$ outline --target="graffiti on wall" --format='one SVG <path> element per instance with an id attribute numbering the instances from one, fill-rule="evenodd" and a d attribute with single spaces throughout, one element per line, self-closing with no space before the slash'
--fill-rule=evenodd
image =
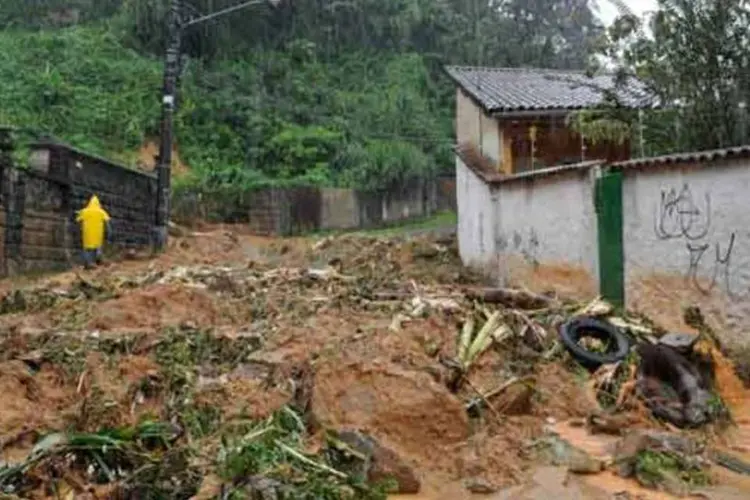
<path id="1" fill-rule="evenodd" d="M 732 297 L 737 297 L 737 290 L 733 290 L 731 281 L 732 275 L 732 255 L 736 241 L 736 232 L 730 233 L 727 241 L 719 241 L 709 237 L 712 222 L 711 199 L 710 193 L 705 193 L 703 197 L 696 198 L 687 183 L 679 190 L 672 188 L 661 191 L 660 201 L 654 225 L 656 237 L 660 240 L 684 240 L 688 265 L 685 277 L 700 292 L 708 294 L 717 287 Z"/>
<path id="2" fill-rule="evenodd" d="M 529 228 L 528 232 L 518 231 L 513 231 L 512 235 L 509 239 L 506 235 L 498 235 L 495 241 L 495 248 L 497 252 L 505 252 L 509 251 L 521 255 L 527 263 L 531 264 L 535 269 L 539 264 L 539 255 L 540 241 L 537 233 L 534 228 Z"/>
<path id="3" fill-rule="evenodd" d="M 536 268 L 539 264 L 539 249 L 540 243 L 537 233 L 533 227 L 528 229 L 528 233 L 525 235 L 518 231 L 514 231 L 512 239 L 514 249 L 517 253 L 521 254 L 526 261 Z"/>

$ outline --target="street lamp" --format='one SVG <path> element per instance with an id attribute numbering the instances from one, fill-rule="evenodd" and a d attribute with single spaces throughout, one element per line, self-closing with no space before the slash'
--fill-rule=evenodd
<path id="1" fill-rule="evenodd" d="M 277 7 L 282 0 L 253 0 L 244 2 L 228 8 L 193 19 L 183 24 L 181 19 L 182 9 L 182 0 L 171 0 L 168 18 L 168 35 L 164 66 L 164 79 L 162 97 L 162 114 L 160 132 L 160 143 L 157 167 L 157 187 L 155 233 L 155 246 L 158 250 L 162 250 L 166 247 L 168 236 L 168 227 L 170 211 L 171 169 L 173 137 L 173 121 L 177 90 L 177 79 L 179 72 L 179 64 L 182 34 L 184 30 L 190 27 L 253 5 L 267 4 L 273 7 Z"/>

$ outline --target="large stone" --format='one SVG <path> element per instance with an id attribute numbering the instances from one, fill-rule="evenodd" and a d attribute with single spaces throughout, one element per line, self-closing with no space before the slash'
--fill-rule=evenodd
<path id="1" fill-rule="evenodd" d="M 480 478 L 471 478 L 464 481 L 464 485 L 466 489 L 472 493 L 477 494 L 485 495 L 493 493 L 499 490 L 495 485 L 484 479 Z"/>
<path id="2" fill-rule="evenodd" d="M 421 483 L 415 472 L 396 452 L 382 444 L 370 436 L 360 432 L 351 430 L 345 430 L 334 433 L 329 441 L 328 453 L 335 465 L 349 473 L 366 480 L 373 485 L 387 481 L 395 481 L 397 488 L 393 493 L 410 494 L 415 494 L 420 491 Z"/>

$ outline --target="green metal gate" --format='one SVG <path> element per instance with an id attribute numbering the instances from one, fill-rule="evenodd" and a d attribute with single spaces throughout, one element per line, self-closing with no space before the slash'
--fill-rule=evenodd
<path id="1" fill-rule="evenodd" d="M 623 306 L 625 302 L 624 275 L 623 226 L 622 181 L 622 171 L 604 171 L 601 176 L 597 177 L 595 191 L 595 203 L 597 216 L 598 238 L 598 254 L 600 293 L 602 297 L 617 306 Z"/>

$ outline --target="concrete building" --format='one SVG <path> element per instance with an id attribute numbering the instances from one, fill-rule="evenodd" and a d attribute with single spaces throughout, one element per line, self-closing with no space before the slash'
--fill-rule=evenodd
<path id="1" fill-rule="evenodd" d="M 652 103 L 639 83 L 632 82 L 626 87 L 616 87 L 612 76 L 588 77 L 581 72 L 519 68 L 484 68 L 451 66 L 445 69 L 456 84 L 456 140 L 463 150 L 472 148 L 492 165 L 493 170 L 507 175 L 554 166 L 596 159 L 618 161 L 630 159 L 630 143 L 593 142 L 573 131 L 565 122 L 572 112 L 596 107 L 614 103 L 621 107 L 635 109 L 650 107 Z"/>
<path id="2" fill-rule="evenodd" d="M 626 149 L 584 147 L 577 158 L 570 140 L 547 140 L 532 146 L 539 152 L 525 157 L 517 126 L 530 120 L 546 121 L 547 132 L 537 136 L 573 137 L 570 131 L 553 130 L 554 120 L 575 108 L 570 97 L 557 101 L 539 82 L 522 71 L 448 68 L 458 85 L 457 108 L 456 186 L 459 248 L 463 262 L 483 269 L 501 284 L 520 285 L 538 291 L 552 291 L 571 297 L 590 298 L 599 295 L 648 314 L 662 326 L 676 332 L 687 328 L 682 319 L 684 307 L 697 304 L 708 320 L 728 344 L 747 345 L 750 322 L 750 220 L 746 194 L 750 189 L 750 146 L 629 160 Z M 505 85 L 511 74 L 522 75 L 523 84 Z M 478 71 L 486 77 L 480 83 L 472 79 Z M 576 106 L 585 106 L 583 97 Z"/>

